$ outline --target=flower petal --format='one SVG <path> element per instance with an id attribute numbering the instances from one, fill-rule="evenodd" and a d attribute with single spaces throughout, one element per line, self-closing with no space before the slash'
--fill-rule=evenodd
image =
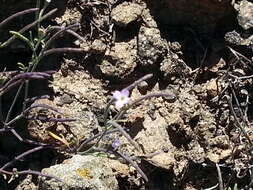
<path id="1" fill-rule="evenodd" d="M 129 97 L 129 91 L 125 89 L 124 88 L 121 92 L 121 95 L 127 97 Z"/>
<path id="2" fill-rule="evenodd" d="M 115 106 L 117 109 L 121 109 L 124 105 L 125 104 L 121 101 L 117 101 L 115 102 Z"/>
<path id="3" fill-rule="evenodd" d="M 122 96 L 120 91 L 116 91 L 111 94 L 113 94 L 113 98 L 117 100 L 119 100 L 121 97 Z"/>

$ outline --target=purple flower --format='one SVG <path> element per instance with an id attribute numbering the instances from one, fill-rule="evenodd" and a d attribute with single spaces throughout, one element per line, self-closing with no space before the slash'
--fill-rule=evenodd
<path id="1" fill-rule="evenodd" d="M 113 97 L 116 101 L 115 102 L 115 106 L 118 110 L 122 108 L 123 106 L 129 102 L 129 91 L 125 89 L 124 89 L 120 91 L 117 91 L 113 92 Z"/>
<path id="2" fill-rule="evenodd" d="M 118 148 L 121 144 L 120 140 L 118 139 L 117 139 L 111 144 L 113 145 L 111 145 L 114 150 L 117 150 Z"/>

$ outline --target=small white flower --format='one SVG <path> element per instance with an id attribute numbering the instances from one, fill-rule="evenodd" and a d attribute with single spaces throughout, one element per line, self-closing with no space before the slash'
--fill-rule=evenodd
<path id="1" fill-rule="evenodd" d="M 115 106 L 117 110 L 118 108 L 118 110 L 122 108 L 123 106 L 129 102 L 129 91 L 124 89 L 121 91 L 117 91 L 113 92 L 113 97 L 116 101 L 115 102 Z"/>
<path id="2" fill-rule="evenodd" d="M 46 0 L 47 3 L 50 3 L 52 1 L 50 0 Z"/>

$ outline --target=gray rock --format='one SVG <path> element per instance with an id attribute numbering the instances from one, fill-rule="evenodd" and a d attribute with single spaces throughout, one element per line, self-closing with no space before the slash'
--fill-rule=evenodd
<path id="1" fill-rule="evenodd" d="M 123 78 L 131 74 L 134 70 L 136 66 L 137 55 L 136 44 L 137 44 L 136 39 L 133 39 L 128 42 L 118 42 L 112 47 L 110 52 L 108 52 L 99 67 L 102 73 L 107 76 L 115 77 L 119 78 Z"/>
<path id="2" fill-rule="evenodd" d="M 179 77 L 181 78 L 186 76 L 189 75 L 190 71 L 190 69 L 182 59 L 179 59 L 178 55 L 170 52 L 170 54 L 162 61 L 160 65 L 160 69 L 162 73 L 165 80 L 170 80 L 175 81 L 173 80 Z"/>
<path id="3" fill-rule="evenodd" d="M 20 184 L 14 189 L 17 190 L 36 190 L 38 189 L 34 183 L 33 183 L 32 179 L 32 175 L 28 175 L 24 180 L 20 182 Z"/>
<path id="4" fill-rule="evenodd" d="M 253 3 L 249 2 L 245 0 L 244 0 L 240 2 L 238 10 L 239 10 L 239 13 L 237 19 L 239 24 L 242 28 L 246 30 L 252 28 L 253 26 Z"/>
<path id="5" fill-rule="evenodd" d="M 142 26 L 140 29 L 138 36 L 138 54 L 140 58 L 140 63 L 143 65 L 152 65 L 158 62 L 166 53 L 166 45 L 165 41 L 162 40 L 159 29 L 155 28 L 151 28 Z"/>
<path id="6" fill-rule="evenodd" d="M 39 190 L 59 190 L 57 189 L 66 190 L 78 190 L 82 189 L 89 190 L 115 190 L 119 189 L 117 181 L 112 171 L 101 157 L 97 157 L 89 155 L 87 156 L 75 155 L 70 159 L 65 161 L 61 164 L 55 165 L 48 168 L 42 169 L 42 173 L 51 175 L 55 176 L 59 178 L 65 182 L 65 184 L 54 179 L 46 179 L 43 177 L 39 177 Z"/>
<path id="7" fill-rule="evenodd" d="M 125 2 L 117 6 L 113 9 L 111 14 L 112 20 L 115 24 L 123 27 L 127 26 L 130 23 L 136 20 L 141 17 L 141 15 L 143 8 L 139 5 L 135 3 L 133 3 Z"/>

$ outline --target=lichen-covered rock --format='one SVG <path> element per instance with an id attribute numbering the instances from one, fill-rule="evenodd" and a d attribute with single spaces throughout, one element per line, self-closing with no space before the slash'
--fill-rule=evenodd
<path id="1" fill-rule="evenodd" d="M 117 6 L 113 9 L 111 13 L 112 21 L 117 25 L 124 27 L 128 25 L 130 23 L 137 20 L 137 19 L 141 17 L 141 14 L 143 9 L 140 5 L 135 3 L 123 2 L 123 3 Z"/>
<path id="2" fill-rule="evenodd" d="M 109 168 L 102 158 L 89 155 L 87 156 L 75 155 L 70 159 L 66 160 L 61 164 L 55 165 L 48 168 L 42 169 L 42 173 L 50 175 L 55 176 L 63 181 L 64 183 L 60 182 L 55 179 L 45 179 L 44 177 L 40 177 L 39 186 L 39 190 L 54 190 L 58 189 L 67 190 L 77 190 L 81 189 L 94 190 L 99 190 L 103 189 L 110 190 L 118 190 L 118 183 L 110 167 Z"/>

